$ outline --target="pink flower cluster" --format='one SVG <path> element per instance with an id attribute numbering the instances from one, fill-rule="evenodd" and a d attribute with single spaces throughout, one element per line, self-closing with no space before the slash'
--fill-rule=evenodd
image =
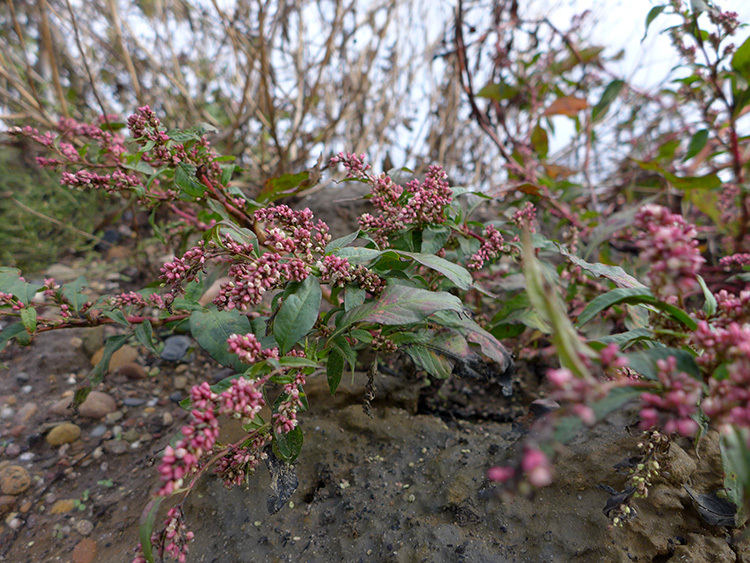
<path id="1" fill-rule="evenodd" d="M 712 376 L 709 380 L 708 393 L 702 404 L 704 413 L 720 425 L 731 424 L 746 428 L 750 427 L 750 324 L 731 323 L 724 327 L 710 327 L 705 321 L 701 321 L 692 336 L 694 346 L 702 352 L 696 360 L 703 370 Z M 719 370 L 727 370 L 723 375 Z"/>
<path id="2" fill-rule="evenodd" d="M 281 255 L 269 252 L 254 260 L 247 263 L 234 263 L 230 268 L 228 274 L 232 280 L 221 285 L 219 294 L 213 302 L 221 310 L 231 310 L 235 308 L 243 312 L 258 305 L 267 291 L 276 287 L 289 279 L 287 263 L 281 262 Z"/>
<path id="3" fill-rule="evenodd" d="M 546 454 L 535 446 L 528 445 L 524 447 L 524 452 L 520 466 L 520 470 L 528 483 L 532 486 L 539 488 L 547 486 L 552 483 L 553 475 L 551 463 Z M 509 466 L 497 466 L 489 469 L 487 473 L 488 479 L 495 482 L 505 483 L 515 478 L 519 472 L 515 467 Z"/>
<path id="4" fill-rule="evenodd" d="M 202 270 L 207 258 L 204 242 L 200 241 L 198 245 L 187 251 L 181 258 L 177 258 L 172 262 L 166 263 L 161 269 L 161 277 L 164 281 L 172 286 L 173 290 L 181 289 L 182 284 L 194 280 L 198 273 Z"/>
<path id="5" fill-rule="evenodd" d="M 254 334 L 250 333 L 244 335 L 234 334 L 230 335 L 227 341 L 230 352 L 239 356 L 241 361 L 248 364 L 252 364 L 259 360 L 279 357 L 279 352 L 278 348 L 261 349 L 261 345 Z"/>
<path id="6" fill-rule="evenodd" d="M 181 563 L 185 563 L 189 550 L 187 546 L 188 542 L 192 541 L 195 534 L 191 531 L 187 531 L 184 515 L 181 505 L 177 505 L 168 511 L 162 534 L 154 533 L 151 537 L 151 544 L 158 546 L 158 553 L 162 558 L 166 555 L 176 560 Z M 146 563 L 146 559 L 143 553 L 141 544 L 139 544 L 136 550 L 137 554 L 131 563 Z"/>
<path id="7" fill-rule="evenodd" d="M 111 174 L 102 175 L 83 169 L 73 173 L 63 172 L 61 178 L 61 184 L 71 188 L 94 189 L 101 188 L 108 189 L 110 186 Z"/>
<path id="8" fill-rule="evenodd" d="M 729 267 L 733 266 L 740 267 L 750 266 L 750 253 L 738 253 L 733 255 L 727 256 L 720 259 L 720 264 L 725 267 Z"/>
<path id="9" fill-rule="evenodd" d="M 717 316 L 712 321 L 713 326 L 725 326 L 732 322 L 741 323 L 750 323 L 750 289 L 741 290 L 739 297 L 722 289 L 715 296 L 717 303 Z"/>
<path id="10" fill-rule="evenodd" d="M 445 221 L 445 208 L 451 204 L 453 193 L 446 181 L 447 175 L 441 167 L 434 165 L 430 166 L 423 182 L 415 179 L 406 184 L 406 190 L 385 174 L 374 176 L 368 172 L 370 166 L 364 163 L 364 155 L 358 155 L 341 153 L 329 161 L 331 166 L 341 163 L 352 177 L 368 182 L 371 186 L 370 201 L 379 211 L 378 215 L 364 214 L 359 219 L 360 227 L 371 235 L 374 241 L 382 248 L 389 247 L 388 236 L 410 225 L 425 226 L 431 224 L 439 224 Z"/>
<path id="11" fill-rule="evenodd" d="M 371 168 L 370 165 L 365 163 L 366 156 L 363 154 L 358 155 L 354 153 L 347 153 L 341 152 L 329 160 L 329 166 L 333 167 L 340 163 L 344 166 L 350 176 L 355 178 L 364 179 L 368 179 L 369 177 L 367 171 Z"/>
<path id="12" fill-rule="evenodd" d="M 519 229 L 527 229 L 532 233 L 536 232 L 535 222 L 536 220 L 536 207 L 530 202 L 526 202 L 523 207 L 515 212 L 514 213 L 511 220 Z"/>
<path id="13" fill-rule="evenodd" d="M 697 286 L 697 275 L 704 261 L 698 248 L 698 241 L 694 239 L 697 233 L 693 225 L 689 224 L 680 216 L 659 205 L 647 204 L 642 207 L 636 215 L 634 225 L 646 232 L 637 240 L 637 245 L 641 252 L 641 257 L 650 267 L 647 276 L 654 294 L 667 302 L 676 303 L 679 296 L 686 295 Z"/>
<path id="14" fill-rule="evenodd" d="M 487 225 L 483 233 L 484 239 L 478 252 L 472 255 L 467 266 L 471 270 L 478 270 L 482 268 L 485 262 L 496 258 L 501 254 L 509 252 L 510 248 L 506 245 L 502 235 L 493 225 Z"/>
<path id="15" fill-rule="evenodd" d="M 590 405 L 596 400 L 606 395 L 606 389 L 597 381 L 593 379 L 586 379 L 577 377 L 567 368 L 548 370 L 547 377 L 553 387 L 550 397 L 556 401 L 570 405 L 573 413 L 577 416 L 587 425 L 592 426 L 596 421 L 596 416 Z"/>
<path id="16" fill-rule="evenodd" d="M 264 460 L 268 457 L 264 450 L 271 440 L 271 436 L 267 434 L 261 434 L 248 441 L 242 446 L 230 448 L 230 451 L 217 462 L 214 472 L 222 478 L 227 489 L 245 483 L 254 472 L 256 467 Z"/>
<path id="17" fill-rule="evenodd" d="M 313 222 L 313 214 L 308 207 L 297 212 L 285 205 L 277 205 L 257 210 L 254 214 L 255 220 L 265 224 L 265 235 L 269 244 L 279 250 L 295 254 L 308 263 L 312 263 L 314 259 L 313 254 L 323 254 L 328 243 L 331 239 L 328 225 L 320 220 Z"/>
<path id="18" fill-rule="evenodd" d="M 128 306 L 143 307 L 152 307 L 160 309 L 166 308 L 166 301 L 161 295 L 154 293 L 145 296 L 139 293 L 133 292 L 132 291 L 109 297 L 109 304 L 111 307 L 120 309 Z"/>
<path id="19" fill-rule="evenodd" d="M 169 137 L 163 132 L 160 121 L 149 105 L 138 108 L 136 112 L 127 119 L 127 125 L 133 139 L 143 139 L 152 141 L 158 144 L 164 144 L 169 141 Z"/>
<path id="20" fill-rule="evenodd" d="M 306 381 L 305 375 L 301 372 L 297 372 L 294 381 L 284 385 L 282 396 L 283 398 L 276 411 L 272 416 L 274 428 L 276 432 L 285 434 L 293 430 L 297 425 L 297 412 L 303 405 L 300 396 L 300 390 Z"/>
<path id="21" fill-rule="evenodd" d="M 216 415 L 226 415 L 239 418 L 243 424 L 250 423 L 265 403 L 261 389 L 268 378 L 261 378 L 255 381 L 240 377 L 232 381 L 230 388 L 220 394 L 214 393 L 207 382 L 194 386 L 191 390 L 190 397 L 193 409 L 191 413 L 192 419 L 190 423 L 182 427 L 182 438 L 173 446 L 166 446 L 159 468 L 161 479 L 164 483 L 157 494 L 161 496 L 167 496 L 172 494 L 183 486 L 185 478 L 196 470 L 202 457 L 212 452 L 219 434 L 219 423 Z"/>
<path id="22" fill-rule="evenodd" d="M 698 404 L 702 396 L 702 383 L 688 374 L 677 370 L 677 360 L 673 355 L 665 360 L 657 360 L 658 374 L 658 379 L 663 389 L 659 394 L 649 393 L 642 393 L 641 398 L 643 405 L 640 413 L 641 419 L 641 427 L 645 430 L 656 427 L 662 428 L 666 434 L 676 433 L 685 436 L 693 436 L 698 428 L 697 423 L 690 417 L 698 411 Z"/>
<path id="23" fill-rule="evenodd" d="M 433 224 L 439 224 L 445 221 L 444 210 L 452 201 L 452 192 L 447 181 L 447 174 L 440 166 L 430 165 L 423 183 L 415 179 L 406 184 L 406 190 L 410 195 L 407 204 L 401 208 L 400 220 L 405 224 L 416 224 L 422 226 Z"/>

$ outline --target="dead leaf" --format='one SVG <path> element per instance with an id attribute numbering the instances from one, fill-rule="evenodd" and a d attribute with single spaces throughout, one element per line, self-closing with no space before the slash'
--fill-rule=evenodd
<path id="1" fill-rule="evenodd" d="M 584 99 L 573 96 L 565 96 L 556 100 L 544 111 L 544 115 L 566 115 L 571 117 L 575 116 L 578 112 L 588 108 L 588 102 Z"/>

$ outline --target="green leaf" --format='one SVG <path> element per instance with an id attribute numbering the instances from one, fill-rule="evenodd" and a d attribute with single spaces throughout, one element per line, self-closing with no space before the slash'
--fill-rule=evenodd
<path id="1" fill-rule="evenodd" d="M 303 182 L 309 179 L 310 175 L 309 170 L 294 174 L 285 174 L 279 177 L 266 180 L 264 186 L 256 199 L 261 202 L 274 200 L 294 192 Z"/>
<path id="2" fill-rule="evenodd" d="M 724 471 L 724 486 L 727 493 L 727 497 L 738 509 L 735 522 L 738 527 L 742 527 L 747 519 L 746 509 L 744 499 L 747 492 L 750 488 L 750 450 L 748 446 L 748 435 L 747 430 L 734 427 L 728 433 L 722 434 L 720 441 L 722 467 Z"/>
<path id="3" fill-rule="evenodd" d="M 366 297 L 366 290 L 355 285 L 347 285 L 345 289 L 344 302 L 344 307 L 345 311 L 348 311 L 363 304 Z"/>
<path id="4" fill-rule="evenodd" d="M 750 38 L 749 36 L 735 52 L 732 58 L 731 63 L 732 68 L 740 74 L 744 78 L 746 82 L 750 82 Z"/>
<path id="5" fill-rule="evenodd" d="M 273 445 L 274 453 L 281 459 L 289 463 L 293 462 L 298 456 L 301 450 L 304 440 L 301 428 L 298 426 L 286 434 L 274 432 L 273 437 Z"/>
<path id="6" fill-rule="evenodd" d="M 709 133 L 707 129 L 703 129 L 696 132 L 692 137 L 688 146 L 687 152 L 683 158 L 683 163 L 697 155 L 706 145 Z"/>
<path id="7" fill-rule="evenodd" d="M 640 340 L 654 338 L 650 330 L 643 328 L 639 328 L 615 334 L 598 337 L 591 340 L 590 343 L 597 343 L 606 344 L 615 343 L 619 345 L 625 345 Z"/>
<path id="8" fill-rule="evenodd" d="M 354 232 L 334 240 L 328 243 L 325 249 L 325 254 L 334 253 L 343 248 L 346 247 L 357 239 L 361 230 L 358 230 Z"/>
<path id="9" fill-rule="evenodd" d="M 476 97 L 491 99 L 498 102 L 515 97 L 519 92 L 517 87 L 508 85 L 504 83 L 490 83 L 483 87 L 476 93 Z"/>
<path id="10" fill-rule="evenodd" d="M 658 379 L 658 369 L 656 363 L 659 360 L 664 360 L 674 356 L 677 362 L 676 366 L 679 371 L 684 372 L 697 380 L 702 381 L 702 377 L 693 355 L 689 352 L 682 349 L 663 347 L 657 347 L 635 352 L 628 353 L 624 355 L 628 360 L 628 366 L 648 379 L 654 380 Z"/>
<path id="11" fill-rule="evenodd" d="M 554 344 L 562 365 L 572 371 L 577 377 L 586 378 L 591 377 L 583 358 L 592 358 L 597 355 L 589 346 L 582 342 L 561 304 L 556 289 L 548 284 L 544 277 L 542 266 L 535 254 L 530 233 L 524 229 L 522 239 L 524 275 L 529 300 L 542 319 L 550 323 L 552 327 L 552 340 Z"/>
<path id="12" fill-rule="evenodd" d="M 75 281 L 64 284 L 61 289 L 64 296 L 70 303 L 75 312 L 80 311 L 82 307 L 88 300 L 87 296 L 82 291 L 83 288 L 88 286 L 88 282 L 84 276 L 80 276 Z"/>
<path id="13" fill-rule="evenodd" d="M 105 316 L 111 319 L 115 322 L 125 327 L 130 327 L 130 324 L 122 311 L 118 310 L 113 310 L 109 311 L 105 310 L 101 312 Z"/>
<path id="14" fill-rule="evenodd" d="M 361 247 L 346 247 L 336 250 L 333 254 L 342 258 L 346 258 L 352 265 L 356 265 L 362 263 L 372 260 L 382 255 L 385 251 Z"/>
<path id="15" fill-rule="evenodd" d="M 450 236 L 450 229 L 446 227 L 426 227 L 422 232 L 421 252 L 427 254 L 434 254 L 444 247 L 445 244 Z"/>
<path id="16" fill-rule="evenodd" d="M 36 330 L 37 324 L 37 314 L 35 308 L 26 308 L 21 309 L 20 313 L 22 322 L 26 330 L 30 334 L 34 334 Z"/>
<path id="17" fill-rule="evenodd" d="M 615 79 L 608 84 L 603 93 L 598 103 L 594 107 L 592 111 L 592 120 L 595 122 L 600 118 L 605 116 L 612 102 L 617 98 L 625 83 L 621 80 Z"/>
<path id="18" fill-rule="evenodd" d="M 175 170 L 174 177 L 174 182 L 181 192 L 192 197 L 201 197 L 208 187 L 199 182 L 196 178 L 197 166 L 183 162 L 179 162 Z"/>
<path id="19" fill-rule="evenodd" d="M 332 348 L 327 358 L 326 369 L 328 383 L 331 394 L 335 394 L 341 380 L 344 368 L 344 358 L 337 348 Z"/>
<path id="20" fill-rule="evenodd" d="M 209 309 L 192 311 L 189 323 L 191 334 L 201 347 L 209 353 L 211 357 L 223 365 L 234 369 L 239 372 L 243 372 L 247 367 L 236 355 L 229 352 L 227 338 L 232 334 L 244 335 L 252 331 L 248 318 L 235 309 L 228 311 L 219 311 L 213 307 Z"/>
<path id="21" fill-rule="evenodd" d="M 405 348 L 406 352 L 415 364 L 429 374 L 438 379 L 446 379 L 451 376 L 453 369 L 453 364 L 446 356 L 439 354 L 433 349 L 422 346 L 410 346 Z"/>
<path id="22" fill-rule="evenodd" d="M 279 365 L 283 367 L 302 368 L 311 367 L 315 368 L 320 367 L 318 363 L 308 358 L 295 356 L 284 356 L 278 360 Z"/>
<path id="23" fill-rule="evenodd" d="M 619 288 L 594 298 L 579 316 L 578 321 L 578 327 L 582 326 L 606 309 L 620 303 L 625 303 L 633 305 L 646 305 L 658 310 L 662 311 L 692 330 L 697 328 L 697 322 L 680 308 L 663 302 L 654 297 L 648 288 Z"/>
<path id="24" fill-rule="evenodd" d="M 612 266 L 599 263 L 590 263 L 572 254 L 563 246 L 557 245 L 560 253 L 576 265 L 592 273 L 597 277 L 603 277 L 613 282 L 618 286 L 622 288 L 645 288 L 645 286 L 635 278 L 627 273 L 619 266 Z"/>
<path id="25" fill-rule="evenodd" d="M 20 270 L 14 268 L 4 267 L 0 267 L 0 292 L 10 293 L 25 305 L 29 304 L 34 296 L 44 285 L 38 284 L 31 284 L 20 279 Z"/>
<path id="26" fill-rule="evenodd" d="M 345 313 L 340 319 L 338 333 L 353 323 L 364 322 L 372 322 L 387 325 L 405 325 L 419 322 L 438 311 L 447 310 L 462 312 L 464 308 L 460 298 L 445 292 L 434 292 L 394 283 L 390 283 L 378 299 L 367 302 L 360 306 Z"/>
<path id="27" fill-rule="evenodd" d="M 162 496 L 157 496 L 148 503 L 141 514 L 139 528 L 139 536 L 141 545 L 141 549 L 144 557 L 148 563 L 154 563 L 153 549 L 151 539 L 155 518 L 159 507 L 161 503 L 166 497 Z"/>
<path id="28" fill-rule="evenodd" d="M 322 294 L 319 279 L 310 274 L 304 281 L 289 283 L 284 293 L 282 305 L 274 320 L 273 333 L 282 353 L 286 354 L 299 340 L 311 330 L 318 318 Z"/>
<path id="29" fill-rule="evenodd" d="M 140 324 L 136 325 L 134 332 L 137 340 L 153 354 L 157 355 L 159 354 L 153 342 L 153 329 L 150 320 L 146 319 Z"/>
<path id="30" fill-rule="evenodd" d="M 701 288 L 703 292 L 704 298 L 704 303 L 703 310 L 706 314 L 706 316 L 710 317 L 716 312 L 718 305 L 717 301 L 715 297 L 708 287 L 705 281 L 701 276 L 697 276 L 698 281 Z"/>
<path id="31" fill-rule="evenodd" d="M 98 364 L 93 368 L 88 377 L 91 386 L 99 385 L 109 368 L 109 363 L 114 352 L 118 350 L 126 343 L 130 336 L 129 334 L 124 334 L 122 335 L 117 335 L 107 338 L 102 357 Z"/>
<path id="32" fill-rule="evenodd" d="M 461 289 L 467 289 L 471 286 L 473 279 L 470 273 L 466 269 L 459 265 L 432 254 L 415 253 L 402 251 L 394 251 L 401 255 L 409 257 L 423 265 L 442 274 Z"/>
<path id="33" fill-rule="evenodd" d="M 547 132 L 541 125 L 537 124 L 532 131 L 530 139 L 532 147 L 541 158 L 546 158 L 548 153 L 549 141 Z"/>
<path id="34" fill-rule="evenodd" d="M 28 336 L 29 336 L 25 326 L 22 322 L 16 322 L 4 328 L 0 331 L 0 351 L 3 350 L 7 342 L 14 338 L 20 339 L 26 337 L 22 339 L 27 340 Z M 24 345 L 30 343 L 28 342 L 24 343 L 23 341 L 19 341 L 19 344 Z"/>

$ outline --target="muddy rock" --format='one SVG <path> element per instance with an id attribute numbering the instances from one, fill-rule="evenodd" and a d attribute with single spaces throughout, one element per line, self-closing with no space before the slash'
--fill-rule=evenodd
<path id="1" fill-rule="evenodd" d="M 1 516 L 13 510 L 16 502 L 16 497 L 12 495 L 2 495 L 0 498 L 0 516 Z"/>
<path id="2" fill-rule="evenodd" d="M 671 559 L 676 562 L 681 561 L 689 561 L 692 563 L 712 563 L 720 561 L 726 563 L 731 563 L 736 561 L 736 555 L 729 546 L 725 539 L 691 533 L 687 535 L 687 544 L 677 546 Z"/>
<path id="3" fill-rule="evenodd" d="M 4 495 L 17 495 L 23 493 L 31 485 L 31 478 L 27 470 L 21 466 L 13 465 L 7 465 L 0 470 L 0 489 Z"/>
<path id="4" fill-rule="evenodd" d="M 73 548 L 72 559 L 73 563 L 92 563 L 96 560 L 97 552 L 97 544 L 92 538 L 84 538 Z"/>
<path id="5" fill-rule="evenodd" d="M 50 511 L 51 514 L 63 514 L 68 513 L 74 510 L 75 506 L 75 499 L 59 499 L 51 506 Z"/>
<path id="6" fill-rule="evenodd" d="M 28 423 L 31 418 L 35 415 L 38 410 L 37 403 L 30 402 L 25 404 L 20 408 L 16 414 L 14 421 L 16 425 L 24 425 Z"/>
<path id="7" fill-rule="evenodd" d="M 46 439 L 49 445 L 55 447 L 75 441 L 81 436 L 81 428 L 73 423 L 64 423 L 55 427 L 47 434 Z"/>
<path id="8" fill-rule="evenodd" d="M 95 419 L 100 419 L 113 412 L 118 408 L 116 402 L 109 394 L 99 391 L 91 391 L 84 402 L 79 407 L 79 415 L 83 417 Z M 74 416 L 74 411 L 71 405 L 72 401 L 72 394 L 68 394 L 54 404 L 51 410 L 55 414 L 62 416 Z"/>
<path id="9" fill-rule="evenodd" d="M 128 379 L 135 380 L 147 379 L 147 373 L 144 367 L 137 363 L 133 362 L 128 362 L 118 368 L 117 373 L 126 376 Z"/>
<path id="10" fill-rule="evenodd" d="M 132 362 L 136 362 L 139 357 L 138 351 L 134 348 L 128 345 L 125 345 L 112 354 L 109 364 L 108 372 L 113 373 L 115 372 L 124 365 Z M 104 349 L 102 346 L 91 358 L 91 365 L 93 366 L 97 365 L 103 356 Z"/>

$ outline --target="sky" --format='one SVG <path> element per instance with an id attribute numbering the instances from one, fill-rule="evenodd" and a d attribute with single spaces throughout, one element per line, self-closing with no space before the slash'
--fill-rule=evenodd
<path id="1" fill-rule="evenodd" d="M 569 22 L 572 15 L 586 9 L 591 10 L 596 24 L 593 30 L 593 40 L 608 48 L 606 54 L 612 54 L 621 49 L 625 49 L 625 58 L 619 65 L 623 75 L 642 86 L 653 86 L 663 81 L 677 60 L 668 38 L 659 32 L 669 25 L 670 21 L 678 21 L 675 16 L 661 16 L 652 23 L 647 38 L 641 43 L 645 28 L 645 20 L 650 9 L 665 2 L 646 0 L 550 0 L 539 2 L 540 10 L 546 4 L 549 8 L 549 16 L 554 23 L 558 23 L 562 26 Z M 750 22 L 750 0 L 722 0 L 714 3 L 724 10 L 738 12 L 741 21 Z M 737 46 L 750 34 L 750 30 L 739 30 Z M 708 17 L 704 15 L 701 23 L 705 26 Z"/>

